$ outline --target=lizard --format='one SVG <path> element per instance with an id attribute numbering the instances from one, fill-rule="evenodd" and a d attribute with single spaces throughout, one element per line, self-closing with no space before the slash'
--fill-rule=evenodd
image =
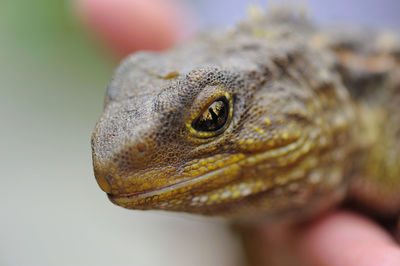
<path id="1" fill-rule="evenodd" d="M 242 221 L 265 220 L 279 222 L 288 221 L 293 223 L 310 219 L 349 198 L 372 212 L 385 217 L 397 217 L 400 213 L 400 44 L 397 34 L 374 30 L 318 27 L 307 17 L 288 11 L 282 11 L 266 14 L 257 9 L 250 17 L 226 31 L 207 31 L 184 43 L 164 52 L 139 51 L 127 57 L 117 69 L 107 89 L 103 113 L 95 127 L 91 140 L 94 174 L 98 184 L 114 204 L 130 209 L 145 210 L 163 210 L 221 217 Z"/>

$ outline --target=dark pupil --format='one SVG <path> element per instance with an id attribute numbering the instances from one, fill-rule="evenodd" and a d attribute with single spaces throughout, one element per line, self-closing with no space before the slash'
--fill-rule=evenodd
<path id="1" fill-rule="evenodd" d="M 215 101 L 194 121 L 192 125 L 196 130 L 208 132 L 212 131 L 216 131 L 222 128 L 225 124 L 227 120 L 229 107 L 226 98 L 222 98 Z"/>

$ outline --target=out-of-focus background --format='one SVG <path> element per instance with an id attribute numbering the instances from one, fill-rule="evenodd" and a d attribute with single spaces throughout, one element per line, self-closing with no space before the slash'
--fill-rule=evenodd
<path id="1" fill-rule="evenodd" d="M 96 121 L 101 113 L 105 89 L 116 62 L 110 53 L 90 38 L 75 15 L 70 1 L 38 0 L 33 1 L 11 0 L 1 0 L 0 5 L 0 210 L 0 265 L 114 265 L 237 265 L 240 260 L 239 246 L 222 220 L 159 212 L 128 211 L 112 205 L 95 182 L 91 166 L 90 135 Z M 301 1 L 307 4 L 318 22 L 348 21 L 368 25 L 400 29 L 400 2 L 396 0 L 320 1 Z M 245 6 L 255 2 L 265 5 L 265 1 L 213 0 L 193 1 L 181 1 L 193 11 L 200 28 L 212 25 L 226 26 L 245 16 Z"/>

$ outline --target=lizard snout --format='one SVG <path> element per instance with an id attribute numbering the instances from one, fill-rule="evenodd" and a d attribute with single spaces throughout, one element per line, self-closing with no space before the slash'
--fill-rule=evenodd
<path id="1" fill-rule="evenodd" d="M 107 156 L 98 155 L 95 151 L 93 154 L 93 164 L 95 177 L 98 184 L 103 191 L 109 194 L 115 194 L 113 195 L 128 193 L 133 191 L 127 191 L 130 186 L 132 190 L 132 181 L 136 182 L 140 178 L 142 170 L 142 166 L 147 164 L 145 163 L 150 160 L 151 154 L 151 148 L 147 143 L 141 142 L 134 143 L 130 142 L 120 150 Z"/>
<path id="2" fill-rule="evenodd" d="M 104 175 L 100 175 L 98 174 L 96 175 L 95 176 L 96 180 L 101 189 L 108 194 L 112 193 L 111 192 L 111 186 L 107 179 Z"/>

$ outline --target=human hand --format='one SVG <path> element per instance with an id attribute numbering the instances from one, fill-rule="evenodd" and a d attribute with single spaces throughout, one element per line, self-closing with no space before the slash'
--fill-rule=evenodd
<path id="1" fill-rule="evenodd" d="M 88 26 L 101 37 L 104 41 L 118 56 L 122 57 L 134 51 L 141 49 L 147 49 L 158 50 L 166 48 L 178 42 L 184 34 L 186 23 L 180 20 L 183 11 L 171 1 L 163 0 L 146 1 L 142 0 L 76 0 L 76 5 L 80 14 Z M 400 248 L 385 230 L 366 217 L 349 212 L 337 211 L 315 222 L 296 233 L 297 244 L 296 248 L 309 264 L 319 266 L 385 265 L 390 266 L 400 265 Z"/>

